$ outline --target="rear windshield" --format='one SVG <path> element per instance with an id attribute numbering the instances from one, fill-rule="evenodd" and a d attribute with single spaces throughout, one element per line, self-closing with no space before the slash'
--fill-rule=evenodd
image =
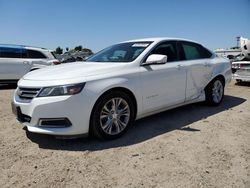
<path id="1" fill-rule="evenodd" d="M 103 50 L 92 56 L 88 59 L 86 60 L 89 62 L 131 62 L 137 58 L 152 42 L 128 42 L 126 43 L 122 43 L 114 45 Z"/>

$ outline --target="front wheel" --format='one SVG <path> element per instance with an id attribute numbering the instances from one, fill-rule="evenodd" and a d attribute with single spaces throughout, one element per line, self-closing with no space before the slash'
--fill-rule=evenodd
<path id="1" fill-rule="evenodd" d="M 215 79 L 209 84 L 205 90 L 206 97 L 206 101 L 208 105 L 215 106 L 219 105 L 221 103 L 224 96 L 224 85 L 221 79 L 217 78 Z"/>
<path id="2" fill-rule="evenodd" d="M 114 91 L 109 93 L 108 93 L 101 97 L 97 102 L 92 112 L 91 120 L 90 124 L 90 128 L 93 134 L 97 137 L 103 139 L 112 139 L 117 138 L 124 134 L 135 119 L 134 114 L 134 108 L 133 103 L 130 97 L 123 92 L 118 91 Z"/>

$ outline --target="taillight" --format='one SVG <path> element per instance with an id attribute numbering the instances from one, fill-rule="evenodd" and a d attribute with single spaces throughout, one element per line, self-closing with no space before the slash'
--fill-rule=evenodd
<path id="1" fill-rule="evenodd" d="M 61 64 L 61 62 L 59 61 L 53 61 L 53 64 L 56 65 Z"/>

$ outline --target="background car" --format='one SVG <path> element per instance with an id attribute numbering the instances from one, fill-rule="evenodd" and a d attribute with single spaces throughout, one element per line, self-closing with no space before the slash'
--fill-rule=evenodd
<path id="1" fill-rule="evenodd" d="M 15 83 L 25 74 L 30 71 L 42 68 L 51 65 L 56 65 L 61 63 L 54 57 L 53 53 L 48 50 L 44 48 L 32 47 L 28 46 L 16 45 L 0 45 L 0 83 Z"/>
<path id="2" fill-rule="evenodd" d="M 236 62 L 232 62 L 232 67 L 233 77 L 236 81 L 237 82 L 250 82 L 250 61 L 234 61 Z"/>
<path id="3" fill-rule="evenodd" d="M 113 139 L 118 137 L 125 133 L 135 120 L 169 109 L 188 104 L 202 101 L 206 101 L 208 105 L 216 106 L 220 104 L 224 95 L 224 87 L 231 79 L 231 66 L 229 60 L 218 56 L 198 43 L 182 39 L 170 38 L 148 38 L 150 39 L 133 40 L 120 43 L 107 48 L 92 56 L 84 63 L 80 62 L 51 67 L 28 73 L 18 83 L 18 87 L 14 94 L 12 108 L 19 121 L 25 125 L 29 131 L 44 134 L 48 134 L 60 136 L 71 136 L 87 134 L 91 131 L 97 138 Z"/>

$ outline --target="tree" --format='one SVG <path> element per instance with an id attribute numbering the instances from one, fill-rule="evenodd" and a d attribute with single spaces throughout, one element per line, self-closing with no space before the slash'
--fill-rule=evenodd
<path id="1" fill-rule="evenodd" d="M 82 46 L 80 45 L 75 47 L 75 51 L 82 51 Z"/>
<path id="2" fill-rule="evenodd" d="M 62 54 L 63 53 L 63 49 L 61 48 L 59 47 L 61 46 L 58 46 L 55 51 L 56 54 Z"/>
<path id="3" fill-rule="evenodd" d="M 83 48 L 82 51 L 88 53 L 90 55 L 94 54 L 93 53 L 92 50 L 87 48 Z"/>
<path id="4" fill-rule="evenodd" d="M 69 48 L 67 46 L 66 49 L 67 53 L 69 50 Z"/>

